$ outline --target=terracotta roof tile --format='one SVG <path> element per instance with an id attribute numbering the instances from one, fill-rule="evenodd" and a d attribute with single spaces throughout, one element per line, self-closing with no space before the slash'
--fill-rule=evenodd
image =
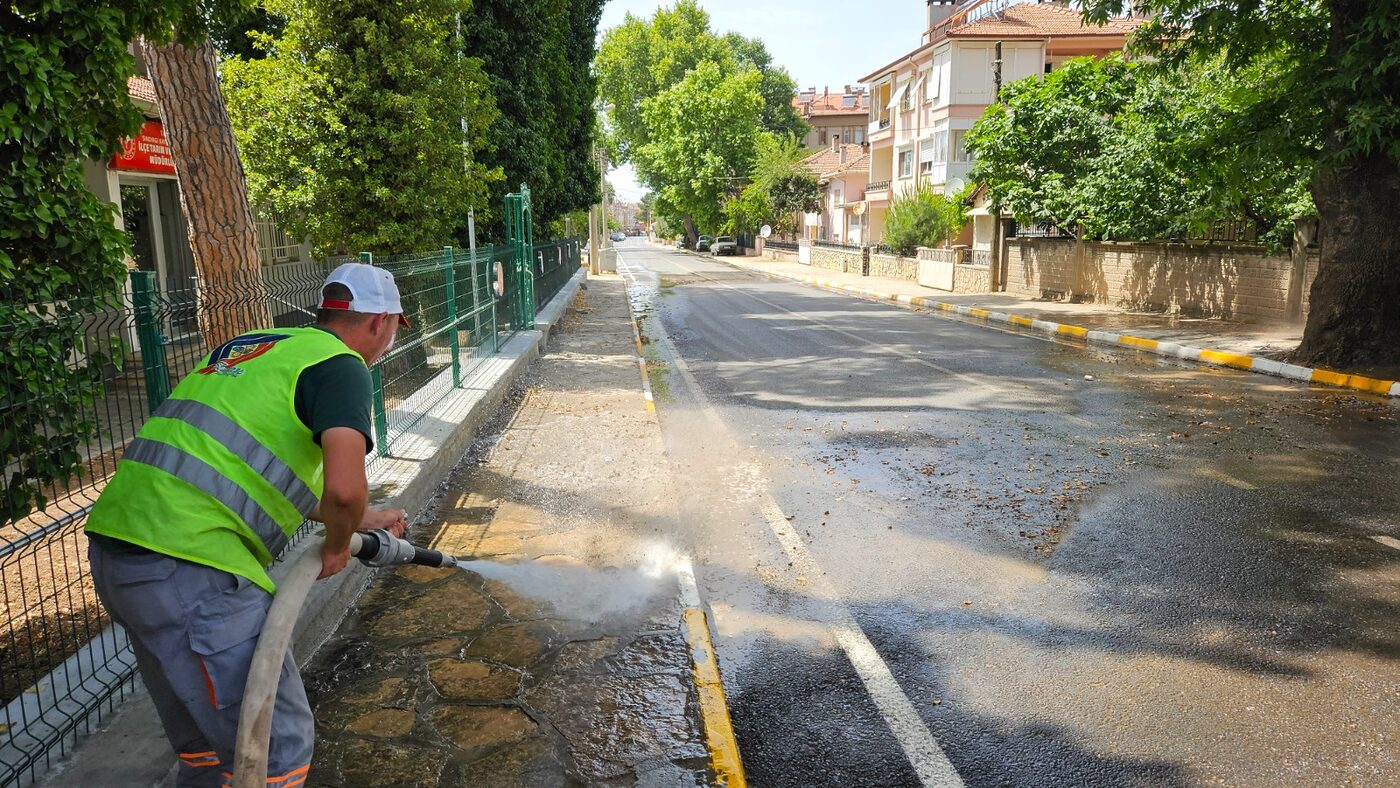
<path id="1" fill-rule="evenodd" d="M 129 96 L 134 99 L 154 103 L 157 101 L 152 81 L 150 79 L 133 75 L 128 78 L 127 87 Z"/>
<path id="2" fill-rule="evenodd" d="M 1026 3 L 1011 5 L 998 14 L 992 14 L 954 28 L 948 33 L 949 37 L 957 38 L 1000 37 L 1033 37 L 1073 35 L 1084 36 L 1120 36 L 1129 33 L 1145 20 L 1137 18 L 1116 18 L 1101 26 L 1085 24 L 1079 11 L 1053 3 Z"/>
<path id="3" fill-rule="evenodd" d="M 832 115 L 862 115 L 867 113 L 869 108 L 869 97 L 867 93 L 853 93 L 833 92 L 825 94 L 800 93 L 794 96 L 791 104 L 797 111 L 805 116 Z"/>
<path id="4" fill-rule="evenodd" d="M 869 156 L 863 145 L 855 144 L 846 144 L 841 146 L 845 150 L 846 158 L 846 163 L 842 164 L 840 160 L 840 154 L 829 146 L 803 159 L 802 163 L 805 168 L 815 176 L 819 177 L 846 172 L 857 168 L 857 163 L 861 163 L 862 168 L 868 164 Z"/>

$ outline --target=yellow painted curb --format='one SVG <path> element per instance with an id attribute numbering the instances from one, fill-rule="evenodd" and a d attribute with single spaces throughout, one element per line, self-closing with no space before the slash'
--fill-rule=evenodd
<path id="1" fill-rule="evenodd" d="M 1214 364 L 1242 369 L 1251 369 L 1253 362 L 1253 357 L 1245 354 L 1234 353 L 1203 349 L 1200 354 L 1201 360 Z"/>
<path id="2" fill-rule="evenodd" d="M 1127 346 L 1134 347 L 1145 350 L 1155 351 L 1160 343 L 1156 340 L 1140 338 L 1126 335 L 1123 335 L 1118 338 L 1118 343 Z"/>
<path id="3" fill-rule="evenodd" d="M 995 313 L 987 309 L 963 306 L 913 295 L 906 302 L 914 306 L 931 307 L 941 312 L 957 314 L 1084 339 L 1089 342 L 1124 346 L 1165 356 L 1232 368 L 1305 382 L 1329 385 L 1383 396 L 1400 397 L 1400 382 L 1329 370 L 1304 367 L 1244 354 L 1190 347 L 1164 341 L 1088 329 L 1080 326 L 1036 320 L 1022 315 Z M 739 266 L 764 275 L 885 300 L 899 301 L 898 295 L 879 293 L 826 280 Z"/>
<path id="4" fill-rule="evenodd" d="M 693 676 L 712 766 L 719 785 L 729 788 L 745 788 L 746 781 L 736 739 L 729 714 L 713 645 L 709 633 L 707 618 L 703 608 L 689 607 L 684 610 L 684 621 L 688 641 L 692 650 Z"/>
<path id="5" fill-rule="evenodd" d="M 629 299 L 629 319 L 634 335 L 634 345 L 637 356 L 642 385 L 645 406 L 648 412 L 655 412 L 655 404 L 644 355 L 639 326 L 633 314 L 631 314 L 631 305 Z"/>

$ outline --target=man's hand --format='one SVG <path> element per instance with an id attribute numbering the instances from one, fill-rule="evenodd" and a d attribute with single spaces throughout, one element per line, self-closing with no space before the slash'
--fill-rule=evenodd
<path id="1" fill-rule="evenodd" d="M 333 545 L 328 540 L 323 544 L 321 552 L 322 568 L 317 578 L 318 580 L 328 578 L 343 570 L 347 565 L 350 558 L 350 548 L 348 543 L 339 548 Z"/>
<path id="2" fill-rule="evenodd" d="M 397 538 L 402 538 L 407 528 L 406 511 L 399 509 L 371 509 L 366 512 L 358 530 L 384 529 Z"/>

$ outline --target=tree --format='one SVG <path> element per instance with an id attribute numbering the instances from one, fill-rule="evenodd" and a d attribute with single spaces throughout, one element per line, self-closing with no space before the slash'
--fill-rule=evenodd
<path id="1" fill-rule="evenodd" d="M 728 46 L 738 68 L 751 67 L 759 71 L 761 77 L 759 92 L 763 99 L 761 122 L 764 129 L 780 137 L 802 138 L 809 130 L 809 126 L 793 106 L 792 102 L 796 89 L 796 83 L 786 68 L 774 65 L 770 54 L 761 39 L 749 38 L 733 32 L 724 35 L 724 41 Z"/>
<path id="2" fill-rule="evenodd" d="M 962 229 L 967 221 L 962 197 L 947 197 L 927 184 L 921 184 L 918 188 L 897 198 L 892 202 L 886 218 L 883 243 L 902 256 L 913 255 L 919 246 L 932 247 L 945 242 Z"/>
<path id="3" fill-rule="evenodd" d="M 639 172 L 650 184 L 662 183 L 657 194 L 687 218 L 687 234 L 694 241 L 697 226 L 709 229 L 720 225 L 724 202 L 740 192 L 739 185 L 752 163 L 759 131 L 762 99 L 757 90 L 762 75 L 752 69 L 727 76 L 717 63 L 707 61 L 699 64 L 674 86 L 643 102 L 643 119 L 650 129 L 650 140 L 634 152 Z"/>
<path id="4" fill-rule="evenodd" d="M 1277 4 L 1242 3 L 1223 0 L 1134 0 L 1131 7 L 1154 15 L 1141 32 L 1141 45 L 1167 65 L 1222 57 L 1225 68 L 1235 73 L 1270 64 L 1289 91 L 1276 106 L 1274 129 L 1319 133 L 1324 145 L 1310 176 L 1310 192 L 1319 214 L 1321 264 L 1311 292 L 1310 309 L 1303 339 L 1293 358 L 1303 364 L 1400 369 L 1400 238 L 1392 229 L 1400 224 L 1400 65 L 1400 11 L 1394 0 L 1306 0 Z M 1089 22 L 1100 22 L 1129 8 L 1128 0 L 1087 0 L 1082 7 Z M 1276 133 L 1261 142 L 1286 139 L 1287 133 Z"/>
<path id="5" fill-rule="evenodd" d="M 1049 223 L 1095 238 L 1147 240 L 1162 237 L 1183 237 L 1206 228 L 1213 222 L 1247 217 L 1258 226 L 1265 241 L 1277 247 L 1291 239 L 1295 217 L 1313 213 L 1304 185 L 1321 140 L 1295 131 L 1286 140 L 1269 140 L 1259 121 L 1268 117 L 1283 91 L 1272 72 L 1259 68 L 1229 74 L 1216 62 L 1169 68 L 1151 68 L 1111 57 L 1072 60 L 1042 79 L 1024 79 L 1003 88 L 1004 105 L 990 107 L 969 135 L 968 145 L 978 161 L 971 177 L 988 185 L 992 199 L 1025 223 Z"/>
<path id="6" fill-rule="evenodd" d="M 463 51 L 480 58 L 500 114 L 487 133 L 505 177 L 492 186 L 490 219 L 483 224 L 489 235 L 501 236 L 503 225 L 495 211 L 505 193 L 527 182 L 531 187 L 534 219 L 541 229 L 568 212 L 583 209 L 597 200 L 598 172 L 593 150 L 595 82 L 591 69 L 602 0 L 474 0 L 470 14 L 463 15 Z"/>
<path id="7" fill-rule="evenodd" d="M 197 312 L 205 346 L 213 348 L 244 332 L 273 324 L 262 274 L 254 216 L 248 198 L 244 172 L 220 87 L 214 46 L 211 41 L 186 39 L 163 44 L 142 38 L 142 50 L 158 99 L 162 121 L 175 163 L 181 204 L 196 270 L 202 279 Z"/>
<path id="8" fill-rule="evenodd" d="M 728 226 L 736 233 L 752 232 L 763 224 L 769 224 L 779 236 L 789 236 L 795 232 L 802 214 L 820 210 L 821 191 L 816 179 L 801 163 L 807 152 L 796 137 L 786 137 L 764 132 L 757 139 L 749 183 L 738 198 L 730 201 L 726 207 Z"/>
<path id="9" fill-rule="evenodd" d="M 695 240 L 697 223 L 709 230 L 722 222 L 749 221 L 743 206 L 758 207 L 764 205 L 757 195 L 732 207 L 728 204 L 741 196 L 758 132 L 766 131 L 784 136 L 805 133 L 806 125 L 791 106 L 794 83 L 786 70 L 774 66 L 763 42 L 732 33 L 720 37 L 709 29 L 709 16 L 692 0 L 680 0 L 672 7 L 659 8 L 649 20 L 628 15 L 623 24 L 605 32 L 594 66 L 599 78 L 599 93 L 609 107 L 610 150 L 616 161 L 636 161 L 641 179 L 659 196 L 658 207 L 673 225 L 685 226 L 688 238 Z M 731 121 L 742 116 L 748 141 L 723 147 L 722 152 L 695 150 L 694 154 L 707 160 L 700 164 L 680 151 L 686 146 L 676 138 L 659 139 L 662 127 L 653 122 L 666 115 L 679 122 L 664 125 L 666 135 L 725 138 L 730 131 L 716 128 L 704 133 L 695 118 L 681 119 L 687 111 L 704 120 L 700 106 L 673 105 L 664 113 L 656 109 L 658 102 L 682 100 L 680 91 L 694 91 L 694 82 L 682 90 L 681 85 L 705 68 L 707 84 L 745 85 L 742 112 L 714 106 L 712 97 L 689 94 Z M 757 114 L 749 119 L 749 106 L 757 107 Z M 721 163 L 715 156 L 734 156 Z M 703 171 L 706 182 L 694 180 Z"/>
<path id="10" fill-rule="evenodd" d="M 113 208 L 85 186 L 82 160 L 105 162 L 121 149 L 121 139 L 136 135 L 143 118 L 127 97 L 126 80 L 135 70 L 127 45 L 141 35 L 161 36 L 194 17 L 193 3 L 156 1 L 147 3 L 57 0 L 43 3 L 10 3 L 0 13 L 0 213 L 6 217 L 0 231 L 0 316 L 8 347 L 0 357 L 0 440 L 0 521 L 13 522 L 46 505 L 47 491 L 66 482 L 83 467 L 83 446 L 97 434 L 91 405 L 102 390 L 103 368 L 121 349 L 97 345 L 84 337 L 86 315 L 116 308 L 130 246 L 126 236 L 115 225 Z"/>
<path id="11" fill-rule="evenodd" d="M 608 105 L 608 119 L 613 132 L 610 155 L 619 163 L 631 160 L 633 151 L 649 142 L 649 129 L 643 117 L 643 102 L 678 83 L 701 62 L 728 63 L 730 56 L 728 45 L 709 30 L 709 15 L 693 0 L 679 0 L 674 7 L 657 9 L 649 21 L 628 14 L 622 24 L 604 33 L 595 62 L 599 94 Z"/>
<path id="12" fill-rule="evenodd" d="M 267 9 L 288 19 L 282 35 L 257 38 L 267 56 L 257 60 L 229 59 L 222 68 L 233 126 L 247 164 L 250 196 L 293 235 L 309 239 L 318 254 L 367 249 L 391 254 L 440 247 L 464 227 L 467 207 L 485 208 L 489 183 L 501 179 L 500 169 L 485 166 L 479 156 L 489 147 L 487 132 L 497 114 L 479 60 L 457 57 L 453 44 L 456 14 L 467 9 L 460 0 L 350 0 L 267 0 Z"/>

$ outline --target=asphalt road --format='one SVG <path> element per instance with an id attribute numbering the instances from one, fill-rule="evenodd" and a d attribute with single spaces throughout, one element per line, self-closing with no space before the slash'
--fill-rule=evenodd
<path id="1" fill-rule="evenodd" d="M 760 278 L 715 261 L 630 240 L 618 248 L 642 325 L 668 460 L 677 476 L 681 526 L 669 537 L 694 556 L 701 593 L 715 614 L 721 664 L 746 771 L 755 786 L 946 785 L 1105 786 L 1216 785 L 1400 785 L 1400 540 L 1400 408 L 1388 401 L 1131 353 L 1092 349 Z"/>

